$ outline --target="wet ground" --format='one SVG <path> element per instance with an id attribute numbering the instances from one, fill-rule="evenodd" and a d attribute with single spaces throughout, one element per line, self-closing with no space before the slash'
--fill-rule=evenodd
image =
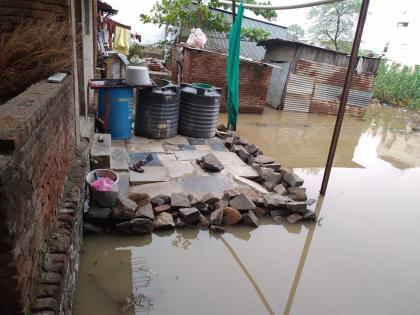
<path id="1" fill-rule="evenodd" d="M 327 193 L 324 199 L 318 196 L 325 162 L 335 120 L 334 116 L 279 112 L 267 108 L 264 116 L 240 115 L 238 129 L 240 134 L 261 147 L 265 154 L 272 156 L 304 178 L 309 197 L 318 199 L 317 208 L 320 219 L 318 224 L 275 225 L 269 218 L 257 229 L 242 227 L 231 227 L 220 237 L 211 236 L 208 231 L 190 230 L 173 231 L 142 237 L 129 237 L 106 235 L 85 238 L 79 271 L 75 314 L 120 314 L 120 300 L 141 292 L 141 306 L 127 309 L 126 314 L 201 314 L 420 314 L 420 301 L 417 297 L 420 289 L 420 173 L 420 133 L 411 132 L 411 115 L 390 109 L 373 108 L 369 110 L 364 121 L 356 118 L 345 118 Z"/>

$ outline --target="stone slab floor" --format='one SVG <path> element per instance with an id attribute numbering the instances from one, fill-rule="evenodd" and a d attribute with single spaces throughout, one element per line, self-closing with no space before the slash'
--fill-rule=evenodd
<path id="1" fill-rule="evenodd" d="M 148 193 L 152 197 L 161 194 L 170 194 L 176 192 L 183 192 L 194 195 L 198 198 L 210 191 L 221 198 L 224 190 L 239 186 L 249 186 L 264 193 L 268 192 L 262 186 L 250 180 L 259 176 L 251 166 L 246 164 L 234 153 L 225 148 L 223 140 L 218 138 L 202 139 L 190 138 L 179 135 L 169 139 L 151 139 L 134 136 L 126 140 L 111 140 L 110 150 L 105 150 L 110 156 L 110 168 L 120 175 L 119 188 L 121 193 L 140 192 Z M 196 163 L 196 159 L 208 153 L 214 154 L 224 167 L 224 170 L 218 173 L 210 173 L 205 171 Z M 153 161 L 144 166 L 144 174 L 129 170 L 129 165 L 136 162 L 140 159 L 144 159 L 147 154 L 152 154 Z M 95 143 L 92 149 L 92 154 L 95 155 Z"/>

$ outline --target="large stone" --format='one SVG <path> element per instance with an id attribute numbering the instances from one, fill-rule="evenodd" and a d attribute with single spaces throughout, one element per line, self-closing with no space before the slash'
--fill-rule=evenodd
<path id="1" fill-rule="evenodd" d="M 268 156 L 264 155 L 258 155 L 255 159 L 255 163 L 262 164 L 269 164 L 274 162 L 274 159 Z"/>
<path id="2" fill-rule="evenodd" d="M 156 214 L 158 214 L 162 212 L 168 212 L 172 209 L 171 205 L 165 204 L 158 206 L 154 208 L 153 209 Z"/>
<path id="3" fill-rule="evenodd" d="M 156 230 L 163 230 L 173 228 L 175 227 L 175 224 L 173 218 L 171 214 L 166 212 L 163 212 L 156 216 L 156 217 L 154 221 L 153 222 L 153 228 Z"/>
<path id="4" fill-rule="evenodd" d="M 126 196 L 119 194 L 118 198 L 115 205 L 112 209 L 111 214 L 112 218 L 116 219 L 117 220 L 130 220 L 135 217 L 134 216 L 137 209 L 137 204 Z"/>
<path id="5" fill-rule="evenodd" d="M 111 213 L 111 209 L 110 208 L 106 208 L 100 207 L 96 205 L 92 205 L 89 209 L 87 213 L 84 215 L 85 221 L 94 223 L 98 224 L 102 224 L 106 222 L 109 218 Z"/>
<path id="6" fill-rule="evenodd" d="M 92 159 L 96 163 L 92 163 L 93 169 L 109 169 L 111 162 L 111 134 L 95 134 L 94 137 L 91 149 L 91 153 Z"/>
<path id="7" fill-rule="evenodd" d="M 255 205 L 252 201 L 243 194 L 241 194 L 234 198 L 229 201 L 229 206 L 239 211 L 247 211 L 255 209 L 256 206 Z"/>
<path id="8" fill-rule="evenodd" d="M 115 225 L 115 229 L 119 232 L 125 234 L 132 234 L 130 223 L 129 221 L 124 221 L 126 222 L 122 222 Z"/>
<path id="9" fill-rule="evenodd" d="M 145 193 L 133 192 L 129 194 L 129 198 L 135 202 L 137 202 L 136 203 L 138 207 L 142 207 L 150 203 L 150 199 L 151 200 L 149 195 Z"/>
<path id="10" fill-rule="evenodd" d="M 191 208 L 183 208 L 179 209 L 179 215 L 184 222 L 188 224 L 195 224 L 199 222 L 201 217 L 201 213 L 200 212 L 197 208 L 193 207 Z"/>
<path id="11" fill-rule="evenodd" d="M 294 213 L 289 216 L 288 216 L 286 220 L 291 224 L 297 223 L 298 222 L 302 220 L 303 219 L 301 215 L 297 213 Z"/>
<path id="12" fill-rule="evenodd" d="M 151 199 L 151 201 L 150 201 L 153 207 L 159 206 L 165 204 L 170 204 L 171 202 L 171 197 L 167 195 L 161 194 L 158 195 Z"/>
<path id="13" fill-rule="evenodd" d="M 231 148 L 233 142 L 233 138 L 231 137 L 226 137 L 225 140 L 225 145 L 227 148 Z"/>
<path id="14" fill-rule="evenodd" d="M 252 155 L 243 148 L 239 149 L 241 150 L 236 151 L 236 152 L 241 159 L 245 162 L 249 161 L 248 160 L 251 156 Z"/>
<path id="15" fill-rule="evenodd" d="M 250 211 L 244 214 L 243 214 L 242 218 L 242 222 L 246 225 L 253 227 L 258 227 L 258 219 L 254 213 L 253 211 Z"/>
<path id="16" fill-rule="evenodd" d="M 135 234 L 144 234 L 152 232 L 153 228 L 152 221 L 148 219 L 144 218 L 135 218 L 130 221 L 131 229 L 132 233 Z"/>
<path id="17" fill-rule="evenodd" d="M 258 146 L 257 146 L 253 144 L 249 144 L 245 146 L 245 150 L 250 154 L 252 155 L 256 154 L 259 150 Z"/>
<path id="18" fill-rule="evenodd" d="M 222 200 L 224 199 L 220 200 L 214 204 L 214 209 L 218 209 L 227 207 L 229 206 L 229 202 L 226 200 Z"/>
<path id="19" fill-rule="evenodd" d="M 144 206 L 139 208 L 138 208 L 136 212 L 135 213 L 135 217 L 138 218 L 145 218 L 150 220 L 154 220 L 155 218 L 155 217 L 152 205 L 149 203 Z"/>
<path id="20" fill-rule="evenodd" d="M 176 228 L 181 228 L 181 229 L 186 227 L 188 225 L 180 218 L 176 218 L 175 220 L 175 224 Z"/>
<path id="21" fill-rule="evenodd" d="M 284 181 L 289 185 L 292 187 L 297 187 L 302 186 L 304 181 L 296 174 L 292 173 L 286 173 L 284 177 Z"/>
<path id="22" fill-rule="evenodd" d="M 275 193 L 270 193 L 265 195 L 264 196 L 264 205 L 267 209 L 271 209 L 286 208 L 287 203 L 292 201 L 289 197 L 285 196 Z"/>
<path id="23" fill-rule="evenodd" d="M 259 167 L 258 169 L 258 173 L 261 179 L 265 181 L 266 180 L 268 180 L 269 176 L 273 174 L 274 172 L 274 170 L 270 168 L 264 167 Z"/>
<path id="24" fill-rule="evenodd" d="M 227 199 L 228 200 L 229 200 L 239 195 L 239 191 L 238 193 L 237 191 L 233 189 L 228 189 L 230 190 L 225 190 L 223 193 L 223 197 Z"/>
<path id="25" fill-rule="evenodd" d="M 287 191 L 283 184 L 280 184 L 276 185 L 273 189 L 273 191 L 277 193 L 277 194 L 284 195 L 288 192 Z"/>
<path id="26" fill-rule="evenodd" d="M 241 220 L 242 216 L 239 211 L 231 207 L 227 207 L 223 209 L 223 218 L 222 223 L 226 225 L 233 225 L 237 223 Z"/>
<path id="27" fill-rule="evenodd" d="M 279 172 L 281 168 L 281 165 L 276 163 L 277 164 L 272 163 L 274 164 L 267 164 L 263 166 L 269 168 L 270 168 L 274 170 L 275 172 Z"/>
<path id="28" fill-rule="evenodd" d="M 204 169 L 207 171 L 212 172 L 219 172 L 223 170 L 224 168 L 223 166 L 216 157 L 212 154 L 205 154 L 201 159 L 197 159 L 197 163 Z"/>
<path id="29" fill-rule="evenodd" d="M 296 201 L 305 201 L 307 200 L 306 189 L 307 188 L 301 187 L 289 187 L 287 191 L 290 198 Z"/>
<path id="30" fill-rule="evenodd" d="M 287 203 L 286 207 L 292 211 L 295 212 L 303 212 L 305 211 L 307 206 L 307 202 L 303 201 L 292 201 L 288 203 Z"/>
<path id="31" fill-rule="evenodd" d="M 308 210 L 308 209 L 304 211 L 300 213 L 298 213 L 302 216 L 303 220 L 308 220 L 316 222 L 317 221 L 317 217 L 314 211 Z"/>
<path id="32" fill-rule="evenodd" d="M 191 203 L 187 195 L 186 195 L 182 193 L 173 193 L 171 196 L 171 206 L 175 209 L 185 208 L 189 208 L 191 205 Z"/>
<path id="33" fill-rule="evenodd" d="M 216 203 L 221 199 L 219 198 L 212 193 L 208 193 L 204 195 L 201 200 L 206 203 L 210 205 L 214 205 Z"/>
<path id="34" fill-rule="evenodd" d="M 200 219 L 198 223 L 196 224 L 200 227 L 204 228 L 208 228 L 210 225 L 210 219 L 201 214 L 200 215 Z"/>
<path id="35" fill-rule="evenodd" d="M 271 210 L 270 212 L 270 216 L 273 217 L 278 216 L 282 216 L 282 217 L 291 215 L 293 213 L 288 209 L 278 209 L 276 210 Z"/>
<path id="36" fill-rule="evenodd" d="M 191 204 L 191 206 L 196 208 L 203 214 L 209 214 L 211 212 L 209 204 L 206 203 L 202 201 L 198 201 L 196 202 Z"/>
<path id="37" fill-rule="evenodd" d="M 267 212 L 267 210 L 263 208 L 257 207 L 252 211 L 254 212 L 256 216 L 261 217 L 265 216 Z"/>
<path id="38" fill-rule="evenodd" d="M 221 209 L 217 209 L 211 213 L 210 217 L 210 221 L 212 225 L 220 225 L 222 224 L 223 216 L 223 212 L 224 212 L 222 208 Z"/>

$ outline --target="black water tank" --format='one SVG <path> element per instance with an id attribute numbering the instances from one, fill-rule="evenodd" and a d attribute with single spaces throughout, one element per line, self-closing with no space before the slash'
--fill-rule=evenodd
<path id="1" fill-rule="evenodd" d="M 179 123 L 178 131 L 181 135 L 197 138 L 210 138 L 215 136 L 221 100 L 221 89 L 207 84 L 199 83 L 192 84 L 181 84 L 181 101 Z"/>
<path id="2" fill-rule="evenodd" d="M 135 119 L 135 135 L 155 139 L 163 139 L 173 137 L 177 135 L 178 127 L 179 110 L 180 102 L 180 92 L 178 87 L 169 81 L 160 79 L 155 79 L 154 81 L 157 86 L 150 90 L 137 89 L 137 99 Z"/>

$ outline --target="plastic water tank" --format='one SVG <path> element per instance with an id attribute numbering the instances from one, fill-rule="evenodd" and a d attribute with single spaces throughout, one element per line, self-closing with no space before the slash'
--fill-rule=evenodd
<path id="1" fill-rule="evenodd" d="M 207 84 L 199 83 L 195 83 L 191 84 L 181 84 L 181 101 L 179 123 L 178 131 L 181 135 L 197 138 L 210 138 L 215 136 L 221 100 L 221 89 Z"/>
<path id="2" fill-rule="evenodd" d="M 119 140 L 127 139 L 131 136 L 132 120 L 133 89 L 130 87 L 111 87 L 107 88 L 103 88 L 99 89 L 98 102 L 98 117 L 105 122 L 104 128 L 104 132 L 111 134 L 112 139 Z"/>
<path id="3" fill-rule="evenodd" d="M 178 124 L 180 100 L 180 95 L 179 88 L 169 81 L 160 79 L 155 79 L 154 82 L 158 86 L 150 90 L 137 89 L 137 102 L 135 120 L 135 135 L 149 138 L 160 139 L 170 138 L 176 136 L 178 131 Z"/>

